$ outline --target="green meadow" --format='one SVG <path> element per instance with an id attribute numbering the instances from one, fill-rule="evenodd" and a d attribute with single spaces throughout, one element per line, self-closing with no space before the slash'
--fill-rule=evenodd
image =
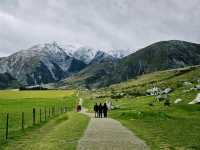
<path id="1" fill-rule="evenodd" d="M 56 90 L 34 91 L 21 91 L 7 90 L 3 90 L 5 91 L 0 91 L 0 143 L 5 144 L 5 142 L 7 142 L 12 139 L 17 139 L 23 133 L 22 128 L 22 111 L 24 114 L 24 126 L 25 130 L 23 131 L 30 130 L 31 127 L 32 129 L 33 124 L 33 120 L 32 113 L 34 107 L 36 110 L 36 126 L 40 126 L 44 124 L 60 115 L 67 107 L 67 111 L 69 112 L 73 110 L 75 106 L 77 99 L 75 95 L 75 91 L 71 90 Z M 7 141 L 5 140 L 6 126 L 6 122 L 7 112 L 9 115 L 9 122 L 8 126 L 9 132 Z M 54 115 L 53 113 L 54 110 Z M 40 114 L 41 111 L 41 116 Z"/>

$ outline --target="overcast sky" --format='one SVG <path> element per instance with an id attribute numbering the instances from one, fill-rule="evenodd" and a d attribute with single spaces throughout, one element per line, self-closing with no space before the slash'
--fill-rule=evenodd
<path id="1" fill-rule="evenodd" d="M 132 49 L 136 50 L 157 41 L 174 39 L 200 43 L 200 0 L 0 0 L 0 56 L 5 56 L 21 49 L 27 48 L 39 43 L 46 43 L 52 41 L 57 41 L 67 45 L 68 44 L 79 44 L 104 49 Z"/>

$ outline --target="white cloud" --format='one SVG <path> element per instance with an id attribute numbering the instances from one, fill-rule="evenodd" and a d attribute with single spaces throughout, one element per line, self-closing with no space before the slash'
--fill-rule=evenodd
<path id="1" fill-rule="evenodd" d="M 56 40 L 66 44 L 75 43 L 79 43 L 82 45 L 87 45 L 98 48 L 115 49 L 127 49 L 137 49 L 157 41 L 175 39 L 183 40 L 200 43 L 200 22 L 198 17 L 200 16 L 200 1 L 198 0 L 189 1 L 177 0 L 166 0 L 164 1 L 158 0 L 83 0 L 25 0 L 0 0 L 0 56 L 7 55 L 23 48 L 26 48 L 35 44 L 47 42 Z"/>

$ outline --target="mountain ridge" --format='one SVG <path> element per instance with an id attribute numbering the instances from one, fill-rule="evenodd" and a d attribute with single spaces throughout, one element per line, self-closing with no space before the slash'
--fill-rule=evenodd
<path id="1" fill-rule="evenodd" d="M 80 72 L 76 74 L 73 78 L 67 78 L 64 83 L 74 83 L 80 86 L 84 86 L 90 88 L 94 88 L 98 87 L 107 86 L 114 83 L 118 83 L 126 80 L 130 78 L 133 78 L 139 75 L 162 70 L 179 68 L 188 66 L 199 65 L 200 63 L 200 44 L 191 43 L 183 41 L 173 40 L 168 41 L 163 41 L 157 42 L 139 50 L 130 55 L 127 56 L 119 60 L 114 63 L 103 63 L 87 67 Z M 103 71 L 106 74 L 102 74 Z M 97 75 L 101 73 L 101 76 Z"/>
<path id="2" fill-rule="evenodd" d="M 0 73 L 6 73 L 6 72 L 14 76 L 21 82 L 26 85 L 32 85 L 57 81 L 69 75 L 74 72 L 78 71 L 86 66 L 84 63 L 69 56 L 55 43 L 50 43 L 52 44 L 36 45 L 26 50 L 22 50 L 11 55 L 7 57 L 0 59 Z M 77 69 L 73 69 L 73 72 L 69 72 L 70 68 L 73 62 L 79 64 L 79 68 L 78 66 Z"/>

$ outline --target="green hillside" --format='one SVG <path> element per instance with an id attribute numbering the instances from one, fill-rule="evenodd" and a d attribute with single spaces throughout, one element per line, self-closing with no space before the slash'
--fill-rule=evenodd
<path id="1" fill-rule="evenodd" d="M 157 72 L 140 76 L 122 83 L 116 84 L 106 88 L 102 88 L 98 90 L 87 91 L 83 91 L 81 96 L 84 97 L 85 101 L 84 105 L 90 110 L 92 110 L 93 104 L 96 102 L 112 101 L 115 110 L 110 111 L 109 116 L 118 120 L 141 138 L 145 140 L 150 147 L 154 150 L 163 149 L 200 149 L 200 110 L 200 105 L 196 104 L 190 105 L 188 103 L 195 99 L 196 96 L 200 91 L 193 88 L 200 84 L 200 66 L 199 66 Z M 172 90 L 165 99 L 159 101 L 154 98 L 157 96 L 147 96 L 146 90 L 155 87 L 157 87 L 163 90 L 170 87 Z M 174 103 L 178 99 L 182 99 L 179 103 Z"/>

